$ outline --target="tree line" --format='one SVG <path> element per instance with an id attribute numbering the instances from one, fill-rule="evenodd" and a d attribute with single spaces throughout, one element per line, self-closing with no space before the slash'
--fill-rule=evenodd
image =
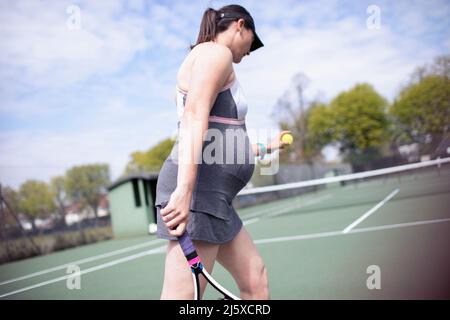
<path id="1" fill-rule="evenodd" d="M 30 179 L 21 184 L 18 190 L 8 186 L 2 186 L 2 196 L 6 205 L 2 209 L 10 214 L 4 214 L 2 223 L 3 227 L 7 224 L 14 225 L 16 222 L 13 215 L 23 214 L 30 222 L 32 226 L 32 232 L 37 230 L 35 222 L 38 219 L 44 219 L 52 215 L 56 216 L 57 225 L 66 226 L 65 218 L 67 211 L 66 209 L 68 204 L 77 204 L 78 210 L 90 209 L 94 212 L 96 221 L 98 220 L 98 210 L 101 197 L 105 192 L 105 188 L 110 182 L 109 166 L 106 164 L 91 164 L 85 165 L 75 166 L 67 170 L 64 175 L 52 177 L 50 183 L 33 179 Z"/>
<path id="2" fill-rule="evenodd" d="M 306 103 L 304 92 L 310 80 L 303 74 L 298 74 L 293 78 L 294 88 L 297 97 L 297 101 L 288 98 L 289 90 L 280 98 L 275 106 L 273 114 L 278 120 L 281 130 L 291 130 L 296 138 L 293 146 L 281 156 L 283 161 L 301 162 L 310 164 L 323 158 L 321 152 L 327 145 L 336 145 L 344 161 L 350 163 L 356 171 L 371 169 L 370 164 L 375 160 L 397 152 L 400 145 L 417 143 L 420 154 L 432 154 L 442 140 L 448 138 L 450 122 L 450 56 L 439 56 L 432 63 L 416 68 L 391 104 L 368 83 L 358 83 L 348 90 L 340 93 L 327 104 L 317 99 Z"/>

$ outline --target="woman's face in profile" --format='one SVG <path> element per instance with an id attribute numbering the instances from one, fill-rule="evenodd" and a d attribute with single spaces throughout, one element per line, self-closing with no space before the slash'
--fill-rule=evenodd
<path id="1" fill-rule="evenodd" d="M 239 63 L 243 57 L 250 54 L 250 49 L 254 39 L 254 35 L 252 30 L 244 27 L 244 19 L 239 19 L 235 24 L 236 32 L 237 30 L 235 41 L 235 49 L 233 53 L 233 63 Z M 239 27 L 240 31 L 237 31 Z"/>

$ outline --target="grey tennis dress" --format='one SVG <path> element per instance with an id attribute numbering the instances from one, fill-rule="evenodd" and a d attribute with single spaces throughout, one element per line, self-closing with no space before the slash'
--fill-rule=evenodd
<path id="1" fill-rule="evenodd" d="M 186 229 L 191 239 L 205 241 L 218 244 L 226 243 L 234 238 L 242 228 L 242 222 L 232 205 L 232 200 L 237 194 L 249 181 L 254 171 L 254 156 L 247 133 L 245 122 L 245 118 L 247 111 L 247 104 L 240 83 L 236 79 L 219 92 L 209 115 L 208 128 L 202 147 L 202 159 L 198 166 L 196 181 L 191 201 L 189 221 Z M 157 234 L 159 238 L 175 240 L 177 239 L 169 234 L 166 226 L 161 217 L 160 208 L 162 203 L 168 201 L 177 184 L 178 162 L 178 136 L 170 154 L 164 163 L 159 174 L 157 183 L 155 205 L 157 209 Z M 177 95 L 178 129 L 183 114 L 187 93 L 177 87 Z"/>

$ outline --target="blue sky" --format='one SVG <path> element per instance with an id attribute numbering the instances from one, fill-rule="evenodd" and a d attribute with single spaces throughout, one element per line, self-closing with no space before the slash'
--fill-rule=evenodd
<path id="1" fill-rule="evenodd" d="M 305 94 L 308 99 L 319 98 L 326 102 L 359 82 L 368 82 L 391 102 L 415 67 L 430 62 L 435 56 L 450 53 L 449 21 L 450 1 L 341 1 L 327 0 L 305 1 L 146 1 L 137 0 L 65 1 L 0 0 L 0 165 L 0 182 L 16 188 L 27 179 L 37 179 L 49 182 L 52 176 L 62 175 L 70 166 L 91 163 L 109 163 L 113 180 L 121 174 L 132 152 L 146 150 L 159 141 L 173 134 L 177 121 L 174 100 L 175 77 L 179 66 L 188 52 L 188 46 L 196 40 L 201 17 L 208 5 L 216 9 L 234 3 L 245 6 L 254 17 L 258 33 L 266 46 L 233 66 L 248 100 L 247 129 L 277 128 L 270 116 L 278 98 L 289 88 L 292 77 L 300 71 L 311 80 Z M 366 10 L 371 4 L 380 7 L 380 29 L 368 29 L 366 23 L 369 15 Z M 80 9 L 81 22 L 77 30 L 66 26 L 71 14 L 66 11 L 73 4 Z"/>

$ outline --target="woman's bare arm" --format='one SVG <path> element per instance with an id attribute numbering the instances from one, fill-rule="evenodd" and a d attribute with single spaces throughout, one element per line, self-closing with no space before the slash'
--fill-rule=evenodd
<path id="1" fill-rule="evenodd" d="M 291 133 L 291 131 L 290 130 L 286 130 L 278 133 L 276 137 L 268 144 L 266 146 L 266 153 L 269 154 L 278 149 L 282 149 L 289 144 L 282 141 L 281 142 L 281 137 L 282 135 L 287 133 Z M 257 143 L 251 145 L 252 147 L 253 152 L 255 156 L 260 156 L 260 148 Z"/>
<path id="2" fill-rule="evenodd" d="M 161 212 L 170 233 L 175 236 L 181 236 L 187 224 L 191 199 L 195 185 L 199 163 L 201 163 L 203 139 L 208 127 L 208 117 L 218 93 L 225 84 L 232 71 L 232 53 L 226 46 L 212 44 L 202 48 L 192 65 L 189 87 L 183 115 L 180 122 L 179 139 L 178 167 L 177 186 L 168 204 Z M 169 229 L 178 226 L 174 231 Z"/>

